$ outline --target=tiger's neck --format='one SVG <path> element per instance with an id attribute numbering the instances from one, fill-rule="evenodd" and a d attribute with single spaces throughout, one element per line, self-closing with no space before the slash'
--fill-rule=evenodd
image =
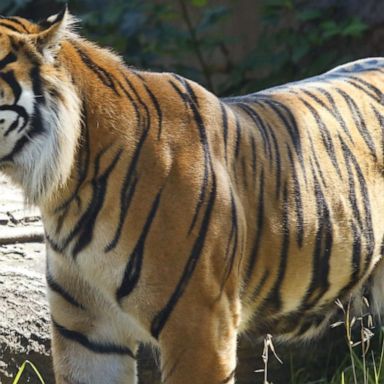
<path id="1" fill-rule="evenodd" d="M 83 207 L 94 205 L 95 210 L 97 203 L 93 201 L 95 189 L 102 190 L 104 181 L 114 169 L 120 166 L 119 161 L 122 156 L 131 156 L 129 150 L 134 148 L 143 130 L 145 122 L 143 109 L 145 104 L 137 101 L 139 89 L 142 85 L 139 77 L 132 71 L 125 67 L 119 58 L 109 52 L 83 40 L 64 42 L 60 59 L 71 76 L 80 100 L 82 101 L 82 122 L 77 150 L 74 157 L 72 171 L 66 183 L 58 190 L 54 198 L 40 206 L 45 222 L 55 233 L 66 232 L 65 227 L 84 213 Z"/>

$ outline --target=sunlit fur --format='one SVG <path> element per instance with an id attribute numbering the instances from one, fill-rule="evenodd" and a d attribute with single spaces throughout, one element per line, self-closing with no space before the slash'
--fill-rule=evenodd
<path id="1" fill-rule="evenodd" d="M 46 231 L 48 294 L 52 317 L 52 341 L 55 376 L 58 384 L 137 383 L 135 360 L 139 343 L 146 342 L 160 349 L 162 380 L 168 384 L 235 383 L 237 336 L 245 330 L 256 338 L 268 333 L 285 340 L 309 340 L 324 331 L 336 310 L 335 299 L 345 302 L 371 289 L 371 307 L 382 313 L 383 301 L 382 257 L 384 232 L 383 165 L 384 131 L 384 59 L 369 59 L 347 64 L 321 76 L 241 97 L 220 99 L 197 84 L 174 74 L 145 72 L 126 67 L 118 56 L 72 33 L 72 18 L 64 11 L 37 25 L 20 18 L 0 18 L 0 169 L 23 187 L 27 200 L 40 206 Z"/>

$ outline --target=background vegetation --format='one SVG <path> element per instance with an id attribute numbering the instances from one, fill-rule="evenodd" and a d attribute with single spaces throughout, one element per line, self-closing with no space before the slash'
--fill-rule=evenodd
<path id="1" fill-rule="evenodd" d="M 381 55 L 383 51 L 384 33 L 384 2 L 380 0 L 357 1 L 353 0 L 227 0 L 223 1 L 207 0 L 69 0 L 69 10 L 81 20 L 81 33 L 87 37 L 122 54 L 129 65 L 152 70 L 173 71 L 198 81 L 211 90 L 222 96 L 248 93 L 270 86 L 318 74 L 344 62 L 363 57 Z M 358 383 L 377 383 L 384 379 L 375 380 L 376 371 L 382 362 L 380 331 L 376 329 L 376 338 L 371 342 L 377 347 L 372 349 L 376 366 L 372 362 L 371 349 L 366 363 L 361 357 L 361 350 L 355 348 L 351 354 L 350 340 L 344 341 L 345 332 L 339 331 L 341 337 L 329 336 L 318 349 L 300 346 L 293 356 L 290 348 L 283 350 L 284 367 L 282 376 L 276 375 L 276 382 L 307 383 L 354 383 L 358 374 Z M 63 0 L 0 0 L 0 15 L 20 15 L 37 21 L 57 12 L 67 2 Z M 254 36 L 243 36 L 228 26 L 240 4 L 245 2 L 250 5 L 244 9 L 250 13 L 256 12 L 258 24 L 244 29 L 249 32 L 255 30 Z M 249 42 L 247 52 L 239 52 L 238 46 L 247 38 Z M 248 354 L 243 351 L 240 360 L 246 360 Z M 263 379 L 255 375 L 255 383 Z M 351 321 L 344 319 L 344 328 Z"/>
<path id="2" fill-rule="evenodd" d="M 247 30 L 255 34 L 247 52 L 241 55 L 233 53 L 244 37 L 234 32 L 234 28 L 228 28 L 228 23 L 242 0 L 174 0 L 170 1 L 152 0 L 70 0 L 69 9 L 82 20 L 81 29 L 84 35 L 114 49 L 123 55 L 130 65 L 157 70 L 174 71 L 198 81 L 219 95 L 230 95 L 254 91 L 269 86 L 319 73 L 337 65 L 356 58 L 379 53 L 376 47 L 367 45 L 381 20 L 369 13 L 372 6 L 381 0 L 361 2 L 359 7 L 354 7 L 355 1 L 351 0 L 340 1 L 280 0 L 267 0 L 249 1 L 245 12 L 258 13 L 258 22 L 254 29 L 250 26 Z M 55 13 L 67 0 L 1 0 L 0 13 L 7 15 L 16 14 L 37 20 Z"/>

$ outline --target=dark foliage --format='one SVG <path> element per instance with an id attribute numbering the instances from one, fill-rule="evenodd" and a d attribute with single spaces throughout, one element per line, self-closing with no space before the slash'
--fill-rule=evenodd
<path id="1" fill-rule="evenodd" d="M 229 0 L 220 3 L 206 0 L 145 1 L 137 0 L 73 0 L 69 2 L 70 11 L 82 20 L 82 34 L 103 45 L 112 47 L 124 56 L 128 64 L 147 69 L 173 71 L 196 80 L 221 95 L 235 94 L 249 92 L 272 85 L 316 74 L 342 63 L 369 54 L 364 37 L 370 36 L 379 16 L 364 23 L 353 11 L 353 2 L 327 1 L 318 2 L 298 0 L 261 0 L 262 8 L 256 7 L 249 12 L 261 12 L 262 31 L 256 45 L 244 57 L 232 56 L 232 50 L 241 37 L 224 32 L 226 23 L 233 13 L 239 1 Z M 62 0 L 2 0 L 0 7 L 0 13 L 7 15 L 16 14 L 37 20 L 57 12 L 66 1 Z M 375 5 L 378 1 L 367 1 L 367 8 L 383 9 Z M 366 8 L 361 6 L 361 15 L 366 16 Z"/>

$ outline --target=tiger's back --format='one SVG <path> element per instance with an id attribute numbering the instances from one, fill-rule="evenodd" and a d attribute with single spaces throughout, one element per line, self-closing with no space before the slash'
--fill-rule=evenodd
<path id="1" fill-rule="evenodd" d="M 242 97 L 220 100 L 200 86 L 177 75 L 145 72 L 126 68 L 117 56 L 92 44 L 68 31 L 69 16 L 65 11 L 39 26 L 22 19 L 3 19 L 0 23 L 2 110 L 6 112 L 0 148 L 0 168 L 24 188 L 27 198 L 41 207 L 46 232 L 47 248 L 47 279 L 52 317 L 53 357 L 57 383 L 136 383 L 135 357 L 139 343 L 148 342 L 160 348 L 163 381 L 169 383 L 234 383 L 237 337 L 244 329 L 252 329 L 258 337 L 268 333 L 290 340 L 307 339 L 321 333 L 335 309 L 334 299 L 347 300 L 351 293 L 356 294 L 370 276 L 375 291 L 379 293 L 381 266 L 374 268 L 380 260 L 384 227 L 382 222 L 383 118 L 382 96 L 383 58 L 349 64 L 318 77 Z"/>

